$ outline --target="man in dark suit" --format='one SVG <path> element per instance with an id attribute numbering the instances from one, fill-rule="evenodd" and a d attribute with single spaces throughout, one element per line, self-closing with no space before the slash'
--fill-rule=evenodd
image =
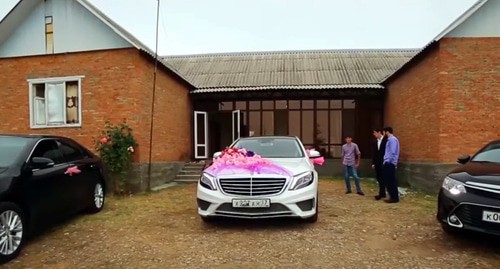
<path id="1" fill-rule="evenodd" d="M 376 201 L 386 197 L 386 185 L 383 178 L 383 172 L 382 172 L 385 150 L 387 142 L 387 138 L 383 130 L 379 129 L 373 130 L 373 134 L 376 140 L 374 141 L 373 146 L 372 168 L 374 168 L 379 187 L 379 194 L 375 196 Z"/>

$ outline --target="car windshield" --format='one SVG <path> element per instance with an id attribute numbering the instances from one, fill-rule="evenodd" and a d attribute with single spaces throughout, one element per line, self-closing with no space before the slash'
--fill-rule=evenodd
<path id="1" fill-rule="evenodd" d="M 21 153 L 28 143 L 29 139 L 28 138 L 18 137 L 0 136 L 0 167 L 8 167 L 13 164 L 15 160 L 19 157 Z"/>
<path id="2" fill-rule="evenodd" d="M 479 152 L 473 157 L 471 161 L 476 162 L 487 162 L 500 163 L 500 142 L 498 143 L 493 143 L 487 146 Z"/>
<path id="3" fill-rule="evenodd" d="M 243 148 L 248 151 L 252 151 L 257 154 L 263 157 L 268 158 L 299 158 L 304 157 L 304 153 L 299 144 L 297 140 L 293 138 L 246 138 L 238 141 L 233 147 Z"/>

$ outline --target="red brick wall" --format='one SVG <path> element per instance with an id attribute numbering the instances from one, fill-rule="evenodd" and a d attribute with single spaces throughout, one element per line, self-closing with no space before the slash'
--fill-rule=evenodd
<path id="1" fill-rule="evenodd" d="M 438 160 L 439 156 L 438 150 L 440 137 L 439 132 L 439 83 L 439 69 L 438 48 L 434 48 L 426 54 L 425 57 L 416 62 L 411 68 L 407 69 L 388 85 L 388 89 L 386 99 L 384 111 L 384 123 L 394 128 L 394 133 L 399 139 L 401 148 L 400 157 L 401 161 L 431 161 Z"/>
<path id="2" fill-rule="evenodd" d="M 0 133 L 38 133 L 68 136 L 73 138 L 93 150 L 95 140 L 104 126 L 105 119 L 117 123 L 125 119 L 132 128 L 139 144 L 136 160 L 143 162 L 148 161 L 149 133 L 149 115 L 151 111 L 152 79 L 152 63 L 136 49 L 120 49 L 88 52 L 0 59 Z M 29 118 L 29 92 L 27 79 L 72 76 L 85 76 L 82 80 L 82 128 L 62 128 L 30 129 Z M 178 160 L 190 152 L 190 122 L 185 121 L 191 113 L 187 89 L 184 85 L 160 70 L 158 78 L 158 105 L 156 109 L 158 117 L 163 119 L 156 121 L 154 144 L 154 161 L 169 161 Z"/>
<path id="3" fill-rule="evenodd" d="M 385 106 L 385 123 L 394 127 L 396 135 L 401 139 L 401 161 L 412 161 L 455 162 L 458 155 L 472 154 L 488 141 L 500 138 L 500 68 L 500 38 L 445 38 L 440 41 L 439 46 L 428 51 L 422 60 L 416 61 L 388 85 L 388 93 Z"/>
<path id="4" fill-rule="evenodd" d="M 442 137 L 440 145 L 440 161 L 448 162 L 455 161 L 458 156 L 464 154 L 472 154 L 487 142 L 491 140 L 500 138 L 500 38 L 446 38 L 440 41 L 440 53 L 442 78 L 441 109 L 441 131 Z"/>
<path id="5" fill-rule="evenodd" d="M 155 114 L 153 128 L 153 144 L 152 161 L 157 162 L 167 160 L 186 160 L 191 159 L 192 151 L 192 124 L 191 120 L 193 115 L 189 92 L 186 85 L 175 79 L 164 71 L 166 70 L 158 64 L 155 100 Z M 148 135 L 150 129 L 152 92 L 154 72 L 154 62 L 142 61 L 141 68 L 144 72 L 143 86 L 148 94 L 145 100 L 148 108 L 144 116 L 145 120 L 143 124 L 144 128 L 148 130 Z M 142 151 L 145 154 L 149 154 L 148 148 Z"/>

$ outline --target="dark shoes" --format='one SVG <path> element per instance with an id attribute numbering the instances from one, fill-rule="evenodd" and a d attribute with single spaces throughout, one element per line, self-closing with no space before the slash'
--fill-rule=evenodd
<path id="1" fill-rule="evenodd" d="M 353 192 L 351 191 L 346 191 L 345 194 L 349 194 Z"/>
<path id="2" fill-rule="evenodd" d="M 399 201 L 400 200 L 386 199 L 388 200 L 384 200 L 384 202 L 389 203 L 398 203 Z"/>
<path id="3" fill-rule="evenodd" d="M 373 197 L 376 199 L 374 200 L 382 200 L 380 199 L 387 197 L 385 196 L 377 195 Z"/>

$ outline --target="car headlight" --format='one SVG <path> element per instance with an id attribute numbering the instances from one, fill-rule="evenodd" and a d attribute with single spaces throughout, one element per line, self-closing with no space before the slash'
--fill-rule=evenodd
<path id="1" fill-rule="evenodd" d="M 297 190 L 303 188 L 312 184 L 314 178 L 313 177 L 313 173 L 311 172 L 307 172 L 294 176 L 294 177 L 290 186 L 290 190 Z"/>
<path id="2" fill-rule="evenodd" d="M 208 189 L 212 190 L 216 190 L 216 185 L 215 187 L 214 179 L 211 175 L 204 173 L 203 173 L 200 179 L 200 185 Z"/>
<path id="3" fill-rule="evenodd" d="M 443 183 L 442 187 L 446 190 L 453 195 L 458 195 L 466 193 L 466 189 L 464 185 L 465 184 L 461 182 L 456 180 L 449 177 L 446 177 L 443 182 Z"/>

